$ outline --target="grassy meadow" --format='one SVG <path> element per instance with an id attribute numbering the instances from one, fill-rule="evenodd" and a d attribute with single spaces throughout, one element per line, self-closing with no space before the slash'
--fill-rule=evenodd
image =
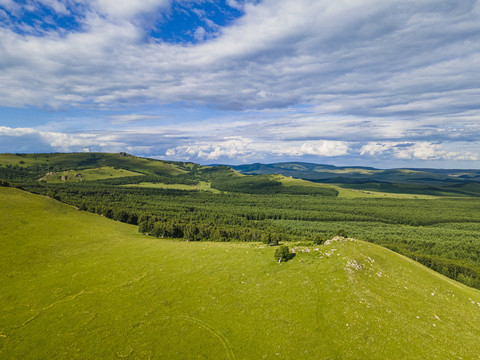
<path id="1" fill-rule="evenodd" d="M 122 169 L 117 169 L 107 166 L 102 167 L 80 170 L 70 170 L 59 172 L 52 172 L 48 173 L 39 180 L 49 183 L 76 182 L 87 181 L 91 181 L 105 179 L 118 178 L 132 176 L 138 176 L 143 174 Z"/>
<path id="2" fill-rule="evenodd" d="M 51 199 L 8 188 L 0 188 L 0 352 L 1 359 L 361 359 L 480 359 L 480 292 L 446 278 L 404 257 L 376 245 L 358 241 L 334 241 L 327 245 L 287 244 L 296 251 L 296 256 L 287 263 L 278 264 L 273 257 L 274 248 L 255 243 L 188 242 L 153 238 L 139 234 L 136 227 L 75 209 Z"/>
<path id="3" fill-rule="evenodd" d="M 45 195 L 89 212 L 100 214 L 108 218 L 139 226 L 139 231 L 159 237 L 183 238 L 192 241 L 261 241 L 267 243 L 279 241 L 297 241 L 332 238 L 340 229 L 345 229 L 350 236 L 387 247 L 462 283 L 480 289 L 480 258 L 478 193 L 479 183 L 475 182 L 477 171 L 431 169 L 426 172 L 405 169 L 379 170 L 363 168 L 337 168 L 326 165 L 285 163 L 279 167 L 259 164 L 243 167 L 243 171 L 258 168 L 264 172 L 293 169 L 293 175 L 243 175 L 226 166 L 205 166 L 193 163 L 160 161 L 125 154 L 89 153 L 58 154 L 0 154 L 0 185 L 21 188 L 37 194 Z M 328 184 L 308 181 L 294 177 L 311 170 L 317 173 L 341 169 L 357 183 L 345 184 L 346 178 L 336 178 L 341 182 Z M 389 184 L 388 179 L 407 182 Z M 368 175 L 380 178 L 361 178 Z"/>
<path id="4" fill-rule="evenodd" d="M 290 177 L 286 177 L 282 175 L 271 175 L 272 179 L 279 180 L 285 187 L 294 186 L 299 186 L 320 188 L 335 189 L 338 193 L 337 197 L 350 199 L 357 198 L 385 198 L 408 199 L 431 199 L 438 198 L 438 196 L 416 194 L 400 193 L 393 193 L 374 191 L 369 191 L 358 189 L 351 189 L 342 187 L 338 185 L 330 184 L 316 183 L 311 181 Z"/>
<path id="5" fill-rule="evenodd" d="M 138 184 L 128 184 L 122 186 L 129 187 L 139 187 L 143 188 L 164 189 L 169 189 L 189 191 L 208 191 L 216 194 L 220 194 L 220 191 L 211 187 L 211 183 L 209 182 L 201 181 L 194 185 L 180 184 L 169 184 L 159 183 L 141 182 Z"/>
<path id="6" fill-rule="evenodd" d="M 187 171 L 179 167 L 177 163 L 160 161 L 133 156 L 123 153 L 116 154 L 110 153 L 49 153 L 47 154 L 0 154 L 0 167 L 15 166 L 25 168 L 35 166 L 50 166 L 60 168 L 74 169 L 108 167 L 116 168 L 119 167 L 135 172 L 139 172 L 149 174 L 154 174 L 158 172 L 171 175 L 177 175 L 186 173 Z M 189 164 L 187 163 L 181 165 L 188 168 Z"/>

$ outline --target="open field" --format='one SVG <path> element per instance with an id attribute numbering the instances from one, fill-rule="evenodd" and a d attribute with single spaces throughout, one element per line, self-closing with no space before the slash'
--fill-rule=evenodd
<path id="1" fill-rule="evenodd" d="M 145 182 L 141 182 L 137 184 L 132 184 L 124 185 L 122 186 L 129 187 L 154 188 L 159 189 L 172 189 L 190 191 L 208 191 L 216 194 L 220 194 L 220 191 L 211 187 L 211 183 L 203 181 L 199 181 L 197 185 L 175 184 L 153 183 Z"/>
<path id="2" fill-rule="evenodd" d="M 49 183 L 76 182 L 85 181 L 91 181 L 103 179 L 117 178 L 121 177 L 136 176 L 142 175 L 143 174 L 122 169 L 117 169 L 107 166 L 102 167 L 80 170 L 70 170 L 59 172 L 54 172 L 48 173 L 39 180 Z"/>
<path id="3" fill-rule="evenodd" d="M 273 257 L 274 248 L 255 243 L 221 243 L 176 241 L 139 235 L 136 227 L 77 210 L 47 198 L 8 188 L 0 188 L 0 285 L 2 289 L 0 316 L 0 358 L 5 359 L 31 358 L 108 359 L 120 358 L 143 359 L 154 358 L 175 359 L 198 358 L 223 359 L 446 359 L 456 358 L 478 359 L 480 352 L 480 292 L 450 280 L 410 260 L 378 246 L 358 241 L 333 242 L 328 245 L 299 247 L 293 260 L 278 265 Z"/>
<path id="4" fill-rule="evenodd" d="M 338 191 L 338 196 L 345 198 L 383 198 L 406 199 L 434 199 L 440 196 L 426 195 L 419 194 L 397 193 L 392 193 L 375 191 L 363 190 L 359 190 L 340 187 L 335 185 L 330 185 Z"/>

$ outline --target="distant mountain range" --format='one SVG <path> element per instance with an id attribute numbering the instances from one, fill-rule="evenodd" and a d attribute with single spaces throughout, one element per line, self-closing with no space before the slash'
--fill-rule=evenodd
<path id="1" fill-rule="evenodd" d="M 230 166 L 235 170 L 246 175 L 279 174 L 289 177 L 298 178 L 320 183 L 339 184 L 346 187 L 367 190 L 406 193 L 426 193 L 438 195 L 443 194 L 473 195 L 480 194 L 480 170 L 411 168 L 390 169 L 384 170 L 371 167 L 350 166 L 340 167 L 335 166 L 300 162 L 284 162 L 282 163 L 265 164 L 257 163 L 244 165 Z"/>

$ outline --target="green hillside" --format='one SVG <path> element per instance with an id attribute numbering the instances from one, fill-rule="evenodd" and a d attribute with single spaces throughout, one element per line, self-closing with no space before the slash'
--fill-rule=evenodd
<path id="1" fill-rule="evenodd" d="M 6 180 L 22 186 L 26 183 L 39 182 L 51 184 L 88 182 L 102 180 L 107 180 L 109 185 L 126 185 L 134 187 L 138 187 L 206 191 L 217 193 L 221 191 L 252 194 L 282 194 L 303 195 L 336 196 L 339 192 L 332 187 L 310 183 L 300 185 L 278 181 L 277 176 L 245 176 L 226 166 L 210 167 L 192 163 L 164 161 L 137 157 L 122 152 L 117 154 L 101 153 L 63 153 L 41 154 L 0 154 L 0 180 Z M 109 182 L 113 179 L 120 179 L 117 181 Z"/>
<path id="2" fill-rule="evenodd" d="M 38 180 L 50 183 L 75 182 L 89 181 L 124 177 L 135 176 L 143 175 L 143 174 L 122 169 L 118 169 L 107 166 L 95 168 L 80 170 L 69 170 L 58 172 L 49 172 Z"/>
<path id="3" fill-rule="evenodd" d="M 50 199 L 9 188 L 0 188 L 0 332 L 0 359 L 362 359 L 478 359 L 480 352 L 480 292 L 450 280 L 404 257 L 375 245 L 358 241 L 334 241 L 327 245 L 309 246 L 290 245 L 298 253 L 290 262 L 278 264 L 273 257 L 274 248 L 257 243 L 222 243 L 177 241 L 149 237 L 139 234 L 136 227 L 84 212 Z"/>
<path id="4" fill-rule="evenodd" d="M 273 174 L 257 175 L 243 175 L 226 166 L 204 166 L 192 163 L 170 162 L 141 158 L 123 153 L 114 154 L 96 153 L 73 153 L 69 154 L 0 154 L 0 186 L 11 186 L 50 197 L 83 210 L 99 214 L 111 219 L 138 226 L 138 231 L 158 237 L 171 237 L 193 241 L 261 241 L 268 245 L 282 241 L 318 241 L 332 237 L 341 229 L 345 229 L 350 236 L 384 246 L 413 259 L 444 275 L 480 290 L 480 214 L 476 192 L 480 192 L 479 182 L 454 183 L 445 181 L 441 187 L 415 184 L 393 184 L 382 182 L 351 184 L 326 184 Z M 310 170 L 336 172 L 359 176 L 376 176 L 384 171 L 367 168 L 337 168 L 333 166 L 298 163 L 286 163 L 280 167 L 304 171 Z M 397 170 L 405 176 L 415 176 L 427 170 Z M 428 170 L 440 176 L 451 176 L 454 170 Z M 457 171 L 460 179 L 468 175 L 474 176 L 475 171 Z"/>
<path id="5" fill-rule="evenodd" d="M 0 154 L 0 167 L 14 166 L 21 168 L 30 168 L 35 167 L 39 171 L 59 171 L 88 169 L 106 167 L 121 168 L 123 169 L 146 174 L 152 174 L 175 175 L 186 173 L 191 164 L 163 161 L 138 157 L 123 153 L 50 153 L 48 154 Z"/>

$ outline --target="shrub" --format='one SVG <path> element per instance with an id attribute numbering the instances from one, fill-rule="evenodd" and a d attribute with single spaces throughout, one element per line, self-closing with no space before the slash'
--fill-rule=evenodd
<path id="1" fill-rule="evenodd" d="M 267 245 L 271 246 L 275 246 L 278 245 L 280 240 L 278 235 L 276 234 L 273 235 L 269 233 L 266 233 L 262 234 L 262 242 Z"/>
<path id="2" fill-rule="evenodd" d="M 341 237 L 346 238 L 348 237 L 346 230 L 342 229 L 338 230 L 336 235 Z"/>
<path id="3" fill-rule="evenodd" d="M 312 240 L 314 245 L 322 245 L 326 240 L 325 238 L 320 236 L 321 235 L 315 235 Z"/>
<path id="4" fill-rule="evenodd" d="M 280 264 L 281 261 L 288 261 L 290 258 L 290 252 L 288 246 L 279 246 L 275 251 L 274 256 Z"/>

